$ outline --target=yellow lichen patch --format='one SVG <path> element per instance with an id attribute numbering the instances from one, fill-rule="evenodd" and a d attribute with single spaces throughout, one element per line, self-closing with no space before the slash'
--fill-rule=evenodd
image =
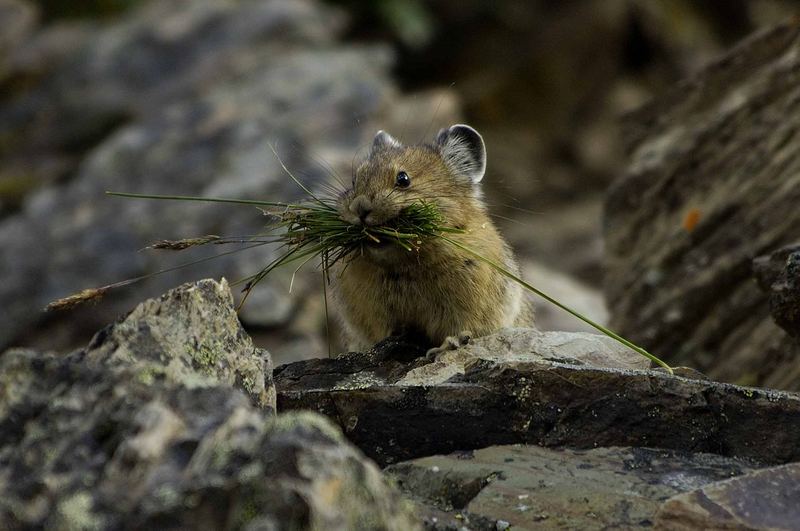
<path id="1" fill-rule="evenodd" d="M 334 477 L 319 483 L 317 490 L 319 497 L 326 505 L 331 506 L 336 505 L 341 496 L 342 486 L 342 478 L 338 477 Z"/>

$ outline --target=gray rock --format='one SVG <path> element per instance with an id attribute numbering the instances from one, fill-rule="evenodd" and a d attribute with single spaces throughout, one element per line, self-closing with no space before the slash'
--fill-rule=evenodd
<path id="1" fill-rule="evenodd" d="M 247 394 L 255 407 L 275 410 L 275 391 L 272 379 L 272 365 L 270 355 L 266 350 L 255 348 L 250 338 L 242 328 L 233 305 L 233 299 L 227 283 L 224 279 L 219 283 L 209 280 L 186 284 L 172 290 L 158 298 L 148 300 L 138 305 L 123 319 L 99 332 L 84 351 L 83 363 L 96 363 L 108 368 L 135 366 L 138 378 L 148 380 L 165 380 L 189 387 L 206 385 L 210 382 L 238 387 Z"/>
<path id="2" fill-rule="evenodd" d="M 589 333 L 552 331 L 542 332 L 535 329 L 518 328 L 501 330 L 492 335 L 476 338 L 462 348 L 439 355 L 435 362 L 412 369 L 395 383 L 399 385 L 433 385 L 442 384 L 455 375 L 463 375 L 468 367 L 480 361 L 488 361 L 498 363 L 533 363 L 546 364 L 550 362 L 589 368 L 646 369 L 650 366 L 650 361 L 607 336 Z"/>
<path id="3" fill-rule="evenodd" d="M 537 444 L 548 447 L 653 446 L 668 449 L 710 453 L 774 464 L 800 460 L 800 397 L 794 394 L 667 375 L 660 371 L 621 369 L 618 354 L 596 335 L 513 331 L 476 340 L 474 345 L 444 355 L 438 362 L 426 363 L 420 356 L 425 349 L 391 338 L 365 353 L 350 353 L 339 358 L 303 361 L 277 367 L 274 372 L 279 410 L 310 409 L 327 415 L 341 426 L 347 436 L 368 455 L 383 465 L 423 456 L 515 443 Z"/>
<path id="4" fill-rule="evenodd" d="M 513 528 L 594 529 L 650 527 L 662 502 L 673 496 L 751 471 L 752 465 L 744 461 L 707 454 L 697 454 L 642 448 L 602 448 L 586 450 L 546 449 L 531 445 L 489 447 L 474 451 L 421 458 L 386 467 L 386 472 L 395 477 L 404 493 L 416 501 L 428 529 L 458 529 L 462 524 L 470 529 L 489 530 L 501 529 L 504 521 Z"/>
<path id="5" fill-rule="evenodd" d="M 769 255 L 757 258 L 754 262 L 753 266 L 755 274 L 761 288 L 769 294 L 770 307 L 773 320 L 791 336 L 800 339 L 800 245 L 791 245 L 778 250 Z"/>
<path id="6" fill-rule="evenodd" d="M 628 117 L 625 130 L 630 161 L 626 174 L 614 184 L 607 198 L 605 225 L 608 273 L 606 283 L 612 328 L 676 365 L 690 365 L 719 380 L 800 390 L 799 358 L 781 348 L 783 333 L 771 320 L 767 298 L 752 279 L 751 260 L 800 239 L 800 213 L 796 207 L 800 199 L 800 138 L 795 133 L 800 123 L 800 86 L 796 81 L 800 65 L 800 26 L 791 22 L 750 38 L 700 72 Z"/>
<path id="7" fill-rule="evenodd" d="M 269 384 L 269 354 L 254 348 L 237 321 L 227 284 L 204 281 L 174 289 L 160 298 L 144 302 L 123 319 L 97 334 L 86 348 L 65 356 L 28 350 L 10 350 L 0 356 L 0 520 L 7 529 L 47 528 L 162 529 L 414 529 L 418 527 L 406 503 L 369 460 L 344 440 L 340 430 L 312 412 L 274 416 L 274 392 Z"/>
<path id="8" fill-rule="evenodd" d="M 663 504 L 656 515 L 655 524 L 656 529 L 673 530 L 710 529 L 751 530 L 780 530 L 797 529 L 800 518 L 800 508 L 797 502 L 800 497 L 800 463 L 759 470 L 732 479 L 711 484 L 690 492 L 674 496 Z"/>
<path id="9" fill-rule="evenodd" d="M 25 168 L 36 178 L 46 181 L 70 173 L 80 162 L 80 154 L 93 146 L 121 124 L 144 114 L 158 114 L 165 104 L 189 98 L 213 86 L 253 59 L 252 54 L 280 44 L 318 45 L 328 43 L 341 30 L 344 20 L 339 13 L 304 0 L 241 3 L 237 5 L 220 0 L 180 1 L 174 2 L 146 2 L 114 23 L 94 28 L 72 55 L 54 64 L 52 70 L 41 72 L 38 79 L 0 110 L 0 132 L 15 140 L 3 158 Z M 69 166 L 53 176 L 49 168 L 52 159 L 66 159 Z M 43 155 L 43 162 L 36 162 L 36 153 Z"/>

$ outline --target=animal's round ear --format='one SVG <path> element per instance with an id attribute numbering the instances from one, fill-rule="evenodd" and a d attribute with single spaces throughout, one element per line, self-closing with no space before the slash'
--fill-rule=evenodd
<path id="1" fill-rule="evenodd" d="M 457 124 L 448 128 L 440 130 L 436 139 L 436 143 L 445 162 L 457 177 L 465 177 L 472 183 L 479 183 L 485 174 L 486 166 L 486 151 L 484 142 L 481 135 L 469 125 Z"/>
<path id="2" fill-rule="evenodd" d="M 379 130 L 373 140 L 370 152 L 372 154 L 390 148 L 396 148 L 401 147 L 401 143 L 389 134 L 382 130 Z"/>

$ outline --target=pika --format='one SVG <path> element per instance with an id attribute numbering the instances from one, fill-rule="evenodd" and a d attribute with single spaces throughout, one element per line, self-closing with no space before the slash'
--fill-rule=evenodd
<path id="1" fill-rule="evenodd" d="M 423 335 L 433 348 L 427 352 L 431 356 L 469 342 L 469 337 L 485 335 L 505 326 L 533 326 L 533 312 L 523 295 L 521 287 L 484 262 L 444 241 L 433 238 L 424 242 L 417 251 L 408 251 L 390 242 L 368 244 L 339 267 L 333 276 L 332 294 L 344 327 L 349 349 L 368 348 L 387 336 L 408 333 Z M 352 225 L 378 226 L 391 221 L 407 206 L 418 201 L 433 203 L 444 217 L 446 226 L 464 230 L 451 238 L 518 275 L 518 266 L 511 250 L 490 219 L 480 185 L 486 169 L 486 149 L 482 136 L 470 126 L 458 124 L 440 131 L 432 144 L 405 146 L 386 132 L 380 130 L 374 138 L 367 158 L 355 171 L 352 186 L 340 196 L 338 207 L 341 218 Z"/>

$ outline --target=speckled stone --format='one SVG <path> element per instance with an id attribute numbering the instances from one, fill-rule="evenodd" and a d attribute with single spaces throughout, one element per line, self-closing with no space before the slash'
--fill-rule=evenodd
<path id="1" fill-rule="evenodd" d="M 9 530 L 37 528 L 66 529 L 385 529 L 401 531 L 419 526 L 408 505 L 375 465 L 344 439 L 340 429 L 319 415 L 302 411 L 276 416 L 269 353 L 255 348 L 239 324 L 227 283 L 207 280 L 183 285 L 159 297 L 141 303 L 125 317 L 98 333 L 86 348 L 66 355 L 17 349 L 0 354 L 0 525 Z"/>

